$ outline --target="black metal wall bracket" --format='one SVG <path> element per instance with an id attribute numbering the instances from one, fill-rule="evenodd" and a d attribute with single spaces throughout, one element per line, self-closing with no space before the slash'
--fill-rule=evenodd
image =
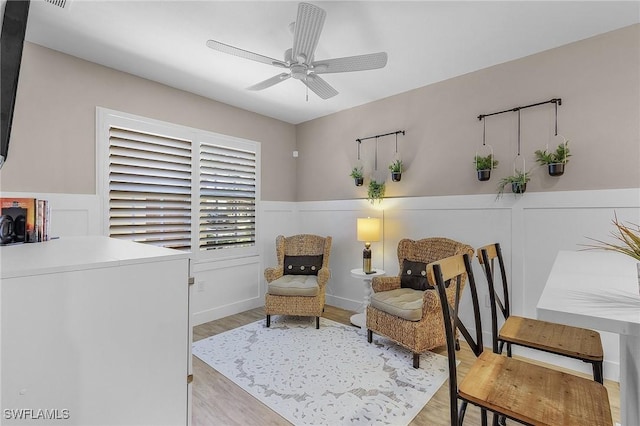
<path id="1" fill-rule="evenodd" d="M 400 134 L 405 135 L 405 130 L 399 130 L 397 131 L 384 134 L 376 135 L 363 138 L 360 138 L 356 139 L 356 142 L 360 143 L 365 140 L 383 137 L 385 136 L 394 135 Z"/>
<path id="2" fill-rule="evenodd" d="M 513 108 L 497 112 L 486 114 L 482 114 L 478 116 L 478 120 L 482 120 L 486 117 L 500 114 L 510 112 L 517 112 L 523 109 L 551 103 L 555 104 L 557 108 L 557 106 L 562 105 L 562 98 L 553 98 L 553 99 L 528 105 L 515 107 Z"/>

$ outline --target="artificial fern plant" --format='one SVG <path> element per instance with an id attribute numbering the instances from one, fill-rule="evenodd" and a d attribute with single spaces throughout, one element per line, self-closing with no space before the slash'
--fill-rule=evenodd
<path id="1" fill-rule="evenodd" d="M 568 145 L 568 140 L 567 142 L 559 145 L 558 146 L 555 151 L 549 152 L 545 149 L 546 150 L 538 150 L 534 152 L 536 157 L 536 161 L 541 165 L 555 164 L 560 163 L 566 163 L 570 160 L 567 159 L 571 156 Z"/>

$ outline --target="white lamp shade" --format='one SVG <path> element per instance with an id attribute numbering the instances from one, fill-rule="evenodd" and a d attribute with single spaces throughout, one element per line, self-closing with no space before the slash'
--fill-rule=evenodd
<path id="1" fill-rule="evenodd" d="M 357 241 L 369 242 L 378 241 L 380 240 L 381 226 L 381 222 L 379 218 L 357 218 Z"/>

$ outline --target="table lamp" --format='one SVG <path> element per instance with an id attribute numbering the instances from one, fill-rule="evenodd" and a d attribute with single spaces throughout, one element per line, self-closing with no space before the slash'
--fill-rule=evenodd
<path id="1" fill-rule="evenodd" d="M 365 242 L 365 247 L 363 251 L 363 271 L 367 274 L 375 272 L 371 268 L 371 251 L 370 247 L 372 242 L 380 240 L 380 218 L 357 218 L 357 240 Z"/>

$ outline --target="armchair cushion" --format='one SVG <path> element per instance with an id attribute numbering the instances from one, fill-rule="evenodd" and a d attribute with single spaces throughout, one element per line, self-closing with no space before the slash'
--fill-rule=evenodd
<path id="1" fill-rule="evenodd" d="M 313 275 L 284 275 L 268 284 L 267 292 L 271 295 L 286 296 L 303 296 L 314 297 L 318 295 L 319 291 L 319 287 L 317 277 Z"/>
<path id="2" fill-rule="evenodd" d="M 427 263 L 410 261 L 405 259 L 403 262 L 403 269 L 401 275 L 401 288 L 409 288 L 417 290 L 421 290 L 434 289 L 428 282 L 427 277 Z"/>
<path id="3" fill-rule="evenodd" d="M 302 255 L 296 256 L 284 255 L 284 275 L 317 275 L 323 264 L 323 255 Z"/>
<path id="4" fill-rule="evenodd" d="M 422 317 L 422 310 L 424 291 L 417 290 L 409 288 L 400 288 L 392 290 L 376 293 L 371 296 L 370 306 L 379 310 L 404 319 L 410 321 L 420 321 Z"/>

